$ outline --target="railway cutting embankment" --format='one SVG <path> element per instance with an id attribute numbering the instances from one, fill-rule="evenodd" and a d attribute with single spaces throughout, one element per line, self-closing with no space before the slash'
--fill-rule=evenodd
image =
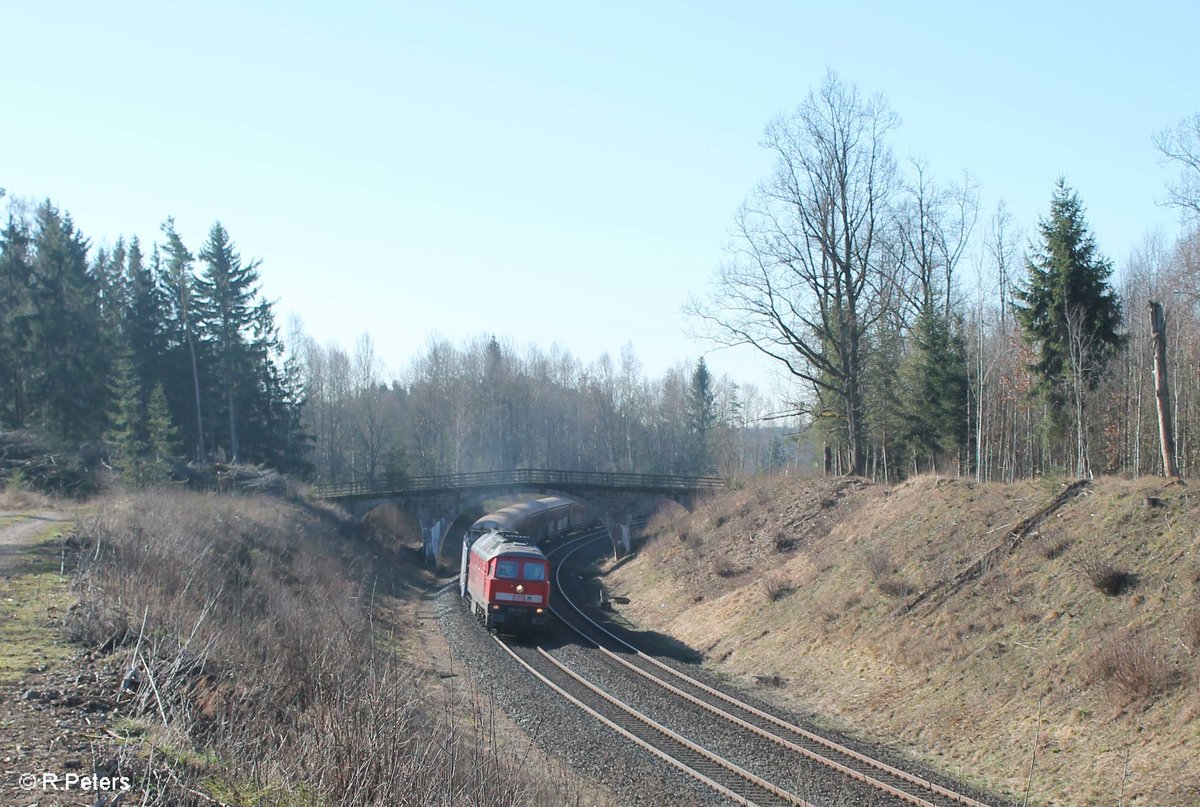
<path id="1" fill-rule="evenodd" d="M 636 630 L 658 632 L 699 651 L 707 668 L 760 697 L 848 734 L 890 742 L 898 752 L 1007 796 L 1034 804 L 1194 805 L 1200 800 L 1200 562 L 1200 498 L 1189 485 L 1157 479 L 1099 479 L 1085 485 L 1046 479 L 1007 484 L 985 484 L 925 476 L 891 487 L 853 479 L 768 478 L 710 499 L 692 513 L 666 508 L 650 521 L 633 558 L 598 571 L 597 580 L 617 603 L 617 617 Z"/>

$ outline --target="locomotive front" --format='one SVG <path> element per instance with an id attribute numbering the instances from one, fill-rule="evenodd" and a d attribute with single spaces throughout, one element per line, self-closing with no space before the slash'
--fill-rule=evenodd
<path id="1" fill-rule="evenodd" d="M 481 536 L 471 544 L 467 561 L 465 593 L 470 599 L 474 613 L 487 628 L 523 633 L 546 624 L 549 604 L 549 565 L 541 551 L 535 546 L 524 542 L 523 537 L 515 533 L 497 530 Z"/>

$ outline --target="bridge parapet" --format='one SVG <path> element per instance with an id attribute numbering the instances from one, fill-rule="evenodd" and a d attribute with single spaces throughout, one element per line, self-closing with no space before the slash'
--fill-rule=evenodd
<path id="1" fill-rule="evenodd" d="M 690 477 L 686 476 L 535 469 L 508 470 L 412 477 L 398 483 L 358 482 L 317 486 L 315 492 L 319 497 L 339 502 L 360 518 L 377 505 L 389 503 L 413 513 L 421 524 L 427 561 L 436 564 L 442 541 L 457 515 L 473 503 L 478 504 L 490 496 L 523 493 L 566 496 L 584 504 L 607 524 L 616 546 L 629 550 L 629 524 L 635 508 L 646 498 L 662 497 L 675 500 L 690 510 L 698 496 L 728 488 L 728 481 L 718 477 Z"/>
<path id="2" fill-rule="evenodd" d="M 379 482 L 356 482 L 317 486 L 314 491 L 318 497 L 334 500 L 361 497 L 396 496 L 418 493 L 435 493 L 445 491 L 530 485 L 656 493 L 712 492 L 725 489 L 729 483 L 720 477 L 693 477 L 689 476 L 533 469 L 506 470 L 411 477 L 397 483 Z"/>

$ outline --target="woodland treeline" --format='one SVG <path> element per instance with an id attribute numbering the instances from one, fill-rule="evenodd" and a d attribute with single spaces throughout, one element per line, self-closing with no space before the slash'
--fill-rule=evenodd
<path id="1" fill-rule="evenodd" d="M 1047 181 L 1047 207 L 1036 229 L 1023 233 L 1003 206 L 984 215 L 973 180 L 939 181 L 922 160 L 897 161 L 888 140 L 899 120 L 881 96 L 867 98 L 832 73 L 794 111 L 768 124 L 762 141 L 775 157 L 775 170 L 750 193 L 735 220 L 729 259 L 689 309 L 714 344 L 750 344 L 793 376 L 793 396 L 781 404 L 709 372 L 702 359 L 649 379 L 631 349 L 586 363 L 560 347 L 520 349 L 484 334 L 465 345 L 432 338 L 398 375 L 385 374 L 368 334 L 351 349 L 315 343 L 297 323 L 284 346 L 253 261 L 241 258 L 229 233 L 216 223 L 202 245 L 185 245 L 169 218 L 149 249 L 134 237 L 97 248 L 55 204 L 10 200 L 0 240 L 0 425 L 88 446 L 134 484 L 166 478 L 181 461 L 236 461 L 261 464 L 328 483 L 519 467 L 730 475 L 821 463 L 822 446 L 831 471 L 891 480 L 930 470 L 998 481 L 1044 474 L 1162 473 L 1148 304 L 1156 300 L 1166 313 L 1166 355 L 1175 457 L 1182 475 L 1196 473 L 1200 455 L 1200 114 L 1159 132 L 1153 144 L 1180 175 L 1163 193 L 1185 224 L 1177 238 L 1151 237 L 1120 266 L 1098 251 L 1080 195 L 1063 179 Z"/>
<path id="2" fill-rule="evenodd" d="M 656 379 L 646 377 L 631 346 L 626 346 L 615 363 L 607 354 L 587 365 L 561 347 L 519 350 L 491 336 L 458 346 L 439 338 L 431 339 L 402 375 L 389 383 L 383 376 L 371 338 L 365 334 L 350 353 L 335 345 L 321 346 L 309 337 L 296 338 L 305 371 L 307 397 L 306 422 L 315 438 L 313 457 L 317 478 L 331 482 L 385 479 L 408 474 L 419 475 L 519 468 L 542 468 L 646 473 L 735 475 L 761 472 L 798 463 L 794 431 L 767 422 L 771 403 L 753 386 L 740 387 L 727 377 L 713 378 L 702 358 L 693 365 L 680 365 Z"/>
<path id="3" fill-rule="evenodd" d="M 0 427 L 32 432 L 85 450 L 135 485 L 178 476 L 182 461 L 260 464 L 320 482 L 399 480 L 409 476 L 526 467 L 691 474 L 750 474 L 796 461 L 795 442 L 784 441 L 784 428 L 761 424 L 769 406 L 757 390 L 712 377 L 703 360 L 671 370 L 658 380 L 645 377 L 631 347 L 616 364 L 607 355 L 588 365 L 562 349 L 519 351 L 491 337 L 461 347 L 434 339 L 398 379 L 385 378 L 369 335 L 351 350 L 317 344 L 297 327 L 286 350 L 270 303 L 261 293 L 257 262 L 241 258 L 228 231 L 214 223 L 204 244 L 188 247 L 169 218 L 148 250 L 136 237 L 96 249 L 68 215 L 48 200 L 36 205 L 10 199 L 6 224 L 0 237 Z"/>
<path id="4" fill-rule="evenodd" d="M 1167 318 L 1166 349 L 1175 449 L 1179 471 L 1190 476 L 1200 463 L 1196 445 L 1200 426 L 1200 230 L 1200 114 L 1153 138 L 1162 159 L 1179 170 L 1179 181 L 1164 190 L 1164 201 L 1180 211 L 1186 228 L 1174 242 L 1150 237 L 1116 275 L 1110 258 L 1099 253 L 1080 196 L 1062 179 L 1047 187 L 1049 204 L 1035 232 L 1024 238 L 1003 206 L 981 217 L 977 185 L 968 177 L 956 182 L 939 182 L 922 160 L 896 161 L 888 141 L 899 120 L 882 96 L 867 97 L 832 73 L 791 113 L 768 124 L 762 143 L 774 156 L 775 170 L 750 193 L 735 219 L 727 262 L 719 268 L 707 293 L 689 306 L 715 342 L 752 346 L 790 372 L 797 382 L 792 406 L 826 445 L 831 469 L 893 480 L 930 469 L 1001 481 L 1041 474 L 1162 473 L 1149 328 L 1149 300 L 1161 302 Z"/>
<path id="5" fill-rule="evenodd" d="M 298 367 L 285 361 L 271 306 L 260 291 L 256 262 L 242 260 L 228 232 L 218 222 L 194 254 L 182 241 L 171 218 L 162 225 L 162 240 L 146 250 L 136 237 L 96 249 L 71 218 L 48 200 L 36 205 L 10 199 L 6 223 L 0 234 L 0 427 L 31 432 L 84 450 L 134 484 L 163 480 L 176 473 L 179 459 L 267 464 L 282 471 L 303 472 L 308 466 L 308 442 L 301 427 L 302 383 Z"/>

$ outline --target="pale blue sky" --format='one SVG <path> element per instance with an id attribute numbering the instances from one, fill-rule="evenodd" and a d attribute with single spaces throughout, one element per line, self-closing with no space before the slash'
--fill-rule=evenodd
<path id="1" fill-rule="evenodd" d="M 459 3 L 5 2 L 0 14 L 4 45 L 0 89 L 0 186 L 21 197 L 53 198 L 97 244 L 136 234 L 149 244 L 169 214 L 194 250 L 214 220 L 223 221 L 245 257 L 263 258 L 262 278 L 284 321 L 294 312 L 317 339 L 350 345 L 365 329 L 393 372 L 409 361 L 434 330 L 456 341 L 493 332 L 520 345 L 562 343 L 587 361 L 630 341 L 652 375 L 709 349 L 686 336 L 682 302 L 709 283 L 736 207 L 770 167 L 758 141 L 767 120 L 794 107 L 831 67 L 866 93 L 882 92 L 904 121 L 893 142 L 898 157 L 925 156 L 936 178 L 955 179 L 966 169 L 981 182 L 984 221 L 1003 198 L 1020 226 L 1031 233 L 1060 173 L 1079 191 L 1100 246 L 1119 266 L 1150 230 L 1177 234 L 1175 215 L 1155 205 L 1171 172 L 1160 165 L 1150 137 L 1200 109 L 1199 3 L 809 3 L 761 2 Z M 717 353 L 708 359 L 719 372 L 764 384 L 765 370 L 748 354 Z"/>

